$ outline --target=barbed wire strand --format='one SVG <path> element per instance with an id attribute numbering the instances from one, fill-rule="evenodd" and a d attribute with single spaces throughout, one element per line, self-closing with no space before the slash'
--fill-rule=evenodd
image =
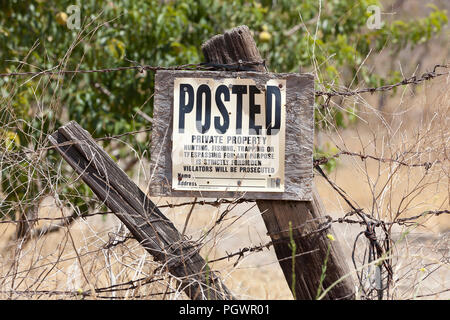
<path id="1" fill-rule="evenodd" d="M 375 227 L 397 224 L 406 226 L 416 224 L 418 219 L 431 215 L 436 216 L 444 214 L 450 214 L 450 210 L 430 210 L 411 217 L 397 219 L 393 221 L 383 221 L 365 213 L 348 199 L 345 192 L 327 177 L 327 176 L 319 166 L 327 163 L 332 159 L 337 158 L 343 155 L 358 157 L 362 160 L 370 159 L 381 162 L 393 162 L 402 166 L 415 167 L 423 167 L 427 170 L 437 163 L 441 163 L 449 159 L 438 159 L 433 162 L 413 163 L 408 163 L 398 158 L 385 158 L 348 151 L 341 151 L 333 155 L 314 159 L 314 167 L 330 184 L 333 188 L 349 205 L 352 210 L 339 218 L 333 219 L 328 215 L 295 227 L 299 232 L 307 223 L 317 223 L 318 228 L 305 234 L 298 232 L 294 237 L 303 237 L 326 231 L 335 223 L 341 223 L 358 224 L 367 228 L 364 233 L 376 250 L 379 259 L 384 253 L 383 247 L 379 243 L 374 231 Z M 265 64 L 265 61 L 246 62 L 240 61 L 234 64 L 214 64 L 208 63 L 190 64 L 168 67 L 144 65 L 88 70 L 67 70 L 53 71 L 0 73 L 0 77 L 54 76 L 81 74 L 117 72 L 131 70 L 135 70 L 139 72 L 165 70 L 215 70 L 219 69 L 231 71 L 242 71 L 251 70 L 251 66 Z M 419 76 L 413 76 L 393 84 L 376 87 L 355 90 L 329 91 L 315 91 L 315 97 L 326 97 L 327 104 L 335 96 L 348 97 L 362 94 L 393 90 L 399 86 L 414 85 L 442 76 L 449 75 L 449 72 L 437 72 L 438 69 L 449 69 L 448 65 L 436 64 L 431 72 L 426 72 Z M 146 283 L 135 284 L 140 279 L 132 281 L 103 288 L 97 288 L 93 291 L 56 291 L 50 290 L 32 291 L 22 291 L 13 290 L 0 292 L 9 294 L 26 295 L 32 295 L 36 294 L 88 296 L 94 295 L 99 298 L 104 298 L 96 293 L 101 293 L 134 289 Z M 107 211 L 53 218 L 47 217 L 40 217 L 24 220 L 2 220 L 0 224 L 12 223 L 61 220 L 61 226 L 70 223 L 81 217 L 86 218 L 93 216 L 111 214 L 112 212 Z M 234 266 L 247 254 L 258 252 L 271 247 L 277 239 L 266 243 L 242 248 L 235 252 L 229 253 L 209 261 L 211 263 L 237 257 Z M 175 208 L 190 205 L 207 205 L 217 207 L 226 204 L 230 205 L 245 202 L 254 202 L 254 200 L 240 199 L 218 199 L 213 201 L 199 200 L 172 204 L 168 203 L 158 208 Z M 151 127 L 145 129 L 112 136 L 97 138 L 96 141 L 119 139 L 125 136 L 151 131 Z M 33 153 L 48 150 L 55 147 L 51 146 L 32 150 L 27 150 L 20 152 L 7 152 L 11 156 L 26 157 L 26 153 Z M 108 250 L 116 246 L 123 245 L 133 237 L 125 236 L 122 240 L 108 243 L 102 248 Z M 385 258 L 383 265 L 389 274 L 389 278 L 392 278 L 392 267 Z M 171 293 L 167 291 L 163 293 L 155 293 L 141 296 L 143 297 Z M 115 297 L 107 296 L 108 299 L 121 298 L 127 297 Z M 220 217 L 214 226 L 222 222 Z M 356 215 L 359 219 L 350 219 Z M 288 232 L 289 229 L 278 233 Z M 284 241 L 281 237 L 280 241 Z"/>
<path id="2" fill-rule="evenodd" d="M 216 70 L 220 69 L 230 71 L 254 71 L 251 67 L 258 65 L 266 65 L 265 60 L 259 61 L 243 61 L 241 60 L 237 63 L 226 64 L 208 63 L 187 64 L 167 67 L 162 66 L 140 65 L 128 66 L 111 68 L 84 70 L 65 70 L 55 71 L 47 70 L 36 72 L 20 72 L 0 73 L 1 78 L 9 77 L 38 76 L 57 76 L 81 74 L 100 73 L 106 73 L 124 71 L 135 70 L 141 73 L 145 71 L 172 70 Z M 395 83 L 378 87 L 373 87 L 354 90 L 349 90 L 337 91 L 332 89 L 329 91 L 315 91 L 315 97 L 325 96 L 328 103 L 331 97 L 339 96 L 348 97 L 358 95 L 365 93 L 372 93 L 392 90 L 400 86 L 411 85 L 416 85 L 432 79 L 450 74 L 449 72 L 437 72 L 438 69 L 449 69 L 449 64 L 436 64 L 431 72 L 426 72 L 419 76 L 415 75 Z"/>

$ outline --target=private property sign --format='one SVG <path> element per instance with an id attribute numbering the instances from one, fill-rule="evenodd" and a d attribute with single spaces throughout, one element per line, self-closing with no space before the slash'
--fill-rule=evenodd
<path id="1" fill-rule="evenodd" d="M 238 197 L 258 199 L 311 200 L 313 124 L 313 77 L 306 74 L 277 74 L 250 72 L 176 71 L 158 71 L 156 75 L 153 132 L 152 140 L 150 196 Z"/>
<path id="2" fill-rule="evenodd" d="M 264 87 L 264 91 L 259 89 L 253 80 L 229 78 L 219 81 L 209 78 L 174 78 L 174 97 L 172 143 L 172 189 L 191 191 L 224 191 L 245 192 L 249 191 L 272 192 L 284 192 L 285 107 L 286 99 L 285 80 L 270 80 Z"/>

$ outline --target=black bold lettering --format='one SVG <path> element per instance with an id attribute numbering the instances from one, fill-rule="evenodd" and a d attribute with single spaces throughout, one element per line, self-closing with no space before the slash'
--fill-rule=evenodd
<path id="1" fill-rule="evenodd" d="M 236 132 L 237 134 L 241 134 L 242 130 L 242 112 L 243 100 L 242 96 L 247 93 L 247 87 L 244 85 L 233 85 L 232 89 L 232 93 L 236 95 L 237 99 L 236 108 Z"/>
<path id="2" fill-rule="evenodd" d="M 189 84 L 180 84 L 180 88 L 179 90 L 180 94 L 179 101 L 179 115 L 178 128 L 180 133 L 184 133 L 185 125 L 185 114 L 191 112 L 193 108 L 194 104 L 194 92 L 193 87 Z M 188 95 L 187 104 L 186 101 L 186 93 Z"/>
<path id="3" fill-rule="evenodd" d="M 278 86 L 267 86 L 266 93 L 266 123 L 267 135 L 275 135 L 279 132 L 281 123 L 281 93 Z M 272 100 L 273 102 L 272 95 L 275 99 L 275 123 L 276 124 L 272 125 Z"/>
<path id="4" fill-rule="evenodd" d="M 211 92 L 209 86 L 205 84 L 201 84 L 198 89 L 196 96 L 196 127 L 199 133 L 205 134 L 210 128 L 211 116 Z M 205 108 L 205 124 L 202 123 L 203 106 L 204 104 Z M 203 104 L 203 96 L 205 96 L 205 103 Z"/>
<path id="5" fill-rule="evenodd" d="M 215 99 L 217 107 L 223 118 L 223 123 L 221 126 L 220 121 L 220 117 L 216 116 L 214 119 L 214 124 L 215 128 L 218 133 L 223 134 L 228 130 L 229 126 L 229 116 L 226 108 L 222 100 L 221 99 L 222 94 L 224 98 L 224 101 L 230 101 L 230 93 L 228 87 L 225 85 L 220 85 L 217 89 L 215 95 Z"/>
<path id="6" fill-rule="evenodd" d="M 255 114 L 259 114 L 261 111 L 260 105 L 255 104 L 255 94 L 261 93 L 260 92 L 260 90 L 255 86 L 251 85 L 249 88 L 249 132 L 251 135 L 254 134 L 259 135 L 262 128 L 263 127 L 259 125 L 259 126 L 255 125 Z"/>

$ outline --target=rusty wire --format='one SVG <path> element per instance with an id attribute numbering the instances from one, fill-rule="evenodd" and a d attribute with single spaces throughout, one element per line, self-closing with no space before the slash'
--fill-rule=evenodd
<path id="1" fill-rule="evenodd" d="M 423 73 L 421 76 L 412 76 L 404 79 L 396 83 L 391 84 L 378 87 L 365 88 L 356 90 L 348 90 L 338 91 L 334 90 L 326 91 L 315 91 L 316 98 L 318 96 L 326 96 L 328 101 L 332 97 L 338 96 L 347 97 L 359 95 L 365 93 L 372 93 L 385 91 L 389 91 L 401 86 L 410 85 L 417 85 L 421 83 L 432 79 L 450 74 L 449 72 L 443 72 L 439 73 L 435 71 L 440 68 L 444 69 L 448 69 L 450 67 L 447 65 L 438 64 L 434 66 L 433 71 Z"/>
<path id="2" fill-rule="evenodd" d="M 66 70 L 52 71 L 53 69 L 34 72 L 20 72 L 0 73 L 0 77 L 17 77 L 28 76 L 32 77 L 41 76 L 58 76 L 97 73 L 107 73 L 133 70 L 142 73 L 146 71 L 171 70 L 211 70 L 242 71 L 252 71 L 254 66 L 262 65 L 265 66 L 266 64 L 265 60 L 259 61 L 244 61 L 240 60 L 236 63 L 222 64 L 206 62 L 193 64 L 187 64 L 167 67 L 163 66 L 139 65 L 99 69 L 94 69 Z M 366 93 L 372 93 L 385 91 L 389 91 L 401 86 L 412 85 L 417 85 L 425 81 L 450 74 L 449 72 L 437 72 L 438 69 L 448 69 L 450 65 L 444 64 L 436 64 L 432 71 L 426 72 L 419 76 L 415 75 L 395 83 L 378 87 L 373 87 L 354 90 L 347 89 L 340 91 L 335 90 L 325 91 L 315 90 L 315 97 L 326 97 L 326 106 L 329 103 L 331 98 L 336 96 L 347 97 L 354 96 Z"/>
<path id="3" fill-rule="evenodd" d="M 133 70 L 141 73 L 145 71 L 172 70 L 214 70 L 221 69 L 231 71 L 243 71 L 254 70 L 250 67 L 257 65 L 265 65 L 265 61 L 244 61 L 240 60 L 239 62 L 228 64 L 206 63 L 188 64 L 166 67 L 162 66 L 140 65 L 119 67 L 98 69 L 63 70 L 56 71 L 52 71 L 52 69 L 35 72 L 22 72 L 0 73 L 0 77 L 16 77 L 29 76 L 33 77 L 38 76 L 58 76 L 80 74 L 101 73 L 105 73 L 125 71 Z"/>
<path id="4" fill-rule="evenodd" d="M 417 220 L 425 216 L 431 215 L 436 216 L 444 214 L 450 214 L 450 210 L 429 210 L 412 217 L 400 218 L 393 221 L 385 221 L 375 218 L 356 206 L 346 195 L 346 193 L 329 178 L 319 166 L 343 155 L 357 157 L 364 161 L 369 159 L 384 163 L 395 163 L 401 166 L 424 168 L 428 170 L 433 166 L 449 159 L 442 159 L 431 162 L 409 163 L 399 158 L 384 158 L 372 155 L 342 150 L 334 155 L 314 159 L 313 165 L 317 171 L 349 205 L 352 210 L 340 218 L 333 219 L 328 215 L 295 227 L 299 231 L 296 237 L 304 237 L 312 234 L 326 232 L 334 223 L 341 223 L 358 224 L 367 228 L 356 237 L 352 254 L 354 257 L 356 244 L 360 235 L 365 235 L 371 246 L 373 259 L 382 259 L 382 265 L 388 274 L 387 289 L 392 278 L 392 261 L 382 258 L 390 249 L 389 245 L 390 239 L 385 227 L 389 225 L 406 225 L 417 224 Z M 227 65 L 209 64 L 204 63 L 198 64 L 191 64 L 169 67 L 143 65 L 91 70 L 72 70 L 29 72 L 0 73 L 0 77 L 43 76 L 61 76 L 71 74 L 103 73 L 135 70 L 139 72 L 163 70 L 205 70 L 220 69 L 232 71 L 244 71 L 255 65 L 266 63 L 264 61 L 250 62 L 241 62 Z M 434 66 L 433 71 L 424 73 L 419 77 L 413 76 L 396 83 L 379 87 L 361 89 L 357 90 L 327 91 L 315 91 L 315 97 L 325 97 L 327 105 L 332 98 L 337 96 L 346 97 L 354 96 L 366 93 L 372 93 L 392 90 L 401 86 L 416 85 L 429 80 L 449 74 L 449 72 L 437 72 L 438 69 L 449 69 L 448 65 L 438 65 Z M 93 291 L 57 291 L 13 292 L 19 295 L 39 294 L 46 295 L 96 296 L 102 298 L 98 294 L 109 292 L 125 290 L 136 288 L 139 280 L 139 286 L 152 282 L 144 279 L 140 279 L 130 282 L 103 288 L 98 288 Z M 262 251 L 271 247 L 276 239 L 272 241 L 254 246 L 242 248 L 232 253 L 228 253 L 209 262 L 214 262 L 236 258 L 235 265 L 247 254 Z M 185 202 L 177 204 L 164 204 L 158 208 L 172 208 L 190 205 L 207 205 L 217 207 L 226 204 L 230 205 L 245 202 L 254 202 L 253 200 L 239 199 L 230 200 L 226 199 L 219 199 L 212 201 L 201 200 Z M 85 218 L 97 215 L 111 214 L 113 212 L 107 211 L 65 217 L 29 219 L 25 222 L 34 222 L 42 220 L 60 220 L 60 226 L 70 224 L 78 218 Z M 150 131 L 151 127 L 138 131 L 125 133 L 120 135 L 95 139 L 99 141 L 114 139 L 118 139 L 126 135 L 132 135 L 142 132 Z M 121 240 L 109 243 L 103 249 L 109 249 L 123 244 L 133 238 L 128 235 Z M 309 223 L 318 223 L 318 229 L 302 234 L 301 230 Z M 17 156 L 26 157 L 25 154 L 48 150 L 54 147 L 47 147 L 34 150 L 27 150 L 17 153 Z M 378 238 L 375 231 L 375 227 L 381 227 L 385 237 L 383 241 Z M 0 223 L 19 223 L 21 220 L 5 220 Z M 228 208 L 221 216 L 222 217 L 227 213 Z M 167 293 L 156 293 L 153 295 L 167 294 Z M 9 153 L 12 158 L 16 153 Z M 355 215 L 358 219 L 350 219 Z M 216 223 L 221 223 L 221 217 Z M 360 285 L 363 285 L 360 277 Z"/>

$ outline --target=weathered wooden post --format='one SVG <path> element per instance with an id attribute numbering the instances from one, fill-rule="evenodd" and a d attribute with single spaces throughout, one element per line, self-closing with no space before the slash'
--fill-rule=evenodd
<path id="1" fill-rule="evenodd" d="M 178 231 L 172 223 L 143 192 L 93 139 L 88 132 L 82 129 L 76 122 L 72 121 L 61 127 L 54 133 L 48 137 L 51 142 L 65 159 L 105 205 L 109 207 L 124 224 L 142 246 L 174 276 L 181 282 L 181 289 L 192 299 L 198 300 L 209 299 L 219 300 L 226 299 L 233 299 L 232 295 L 215 273 L 210 272 L 205 261 L 200 255 L 197 248 L 189 243 Z"/>
<path id="2" fill-rule="evenodd" d="M 344 259 L 338 241 L 331 242 L 325 235 L 333 230 L 306 235 L 312 231 L 317 230 L 324 214 L 320 198 L 313 185 L 312 187 L 312 201 L 272 200 L 257 200 L 257 204 L 262 214 L 268 233 L 273 240 L 275 251 L 286 279 L 290 287 L 295 289 L 295 298 L 300 299 L 315 299 L 318 291 L 322 269 L 329 245 L 329 250 L 326 274 L 322 287 L 327 288 L 338 281 L 325 297 L 325 299 L 352 299 L 354 295 L 354 286 L 351 277 L 347 276 L 350 271 Z M 217 35 L 204 43 L 202 48 L 206 61 L 221 64 L 232 64 L 240 61 L 253 62 L 262 61 L 261 57 L 250 31 L 247 26 L 240 26 L 224 33 L 223 35 Z M 290 222 L 292 226 L 292 235 L 295 241 L 298 254 L 305 252 L 312 252 L 295 258 L 295 285 L 292 287 L 292 250 L 289 246 L 290 240 Z M 252 67 L 255 71 L 266 72 L 264 65 L 256 65 Z M 312 100 L 314 92 L 309 92 L 310 97 Z M 302 126 L 301 122 L 296 124 Z"/>
<path id="3" fill-rule="evenodd" d="M 325 222 L 319 197 L 313 185 L 314 93 L 314 75 L 293 73 L 275 74 L 266 72 L 260 55 L 249 29 L 245 25 L 213 37 L 204 43 L 202 49 L 208 66 L 222 71 L 176 70 L 162 70 L 155 74 L 155 96 L 151 158 L 152 174 L 149 192 L 155 196 L 208 197 L 256 199 L 285 277 L 297 299 L 315 299 L 318 291 L 331 287 L 325 298 L 332 299 L 347 299 L 353 297 L 353 284 L 337 241 L 332 242 L 326 235 L 331 232 L 329 228 L 317 233 L 320 223 Z M 322 266 L 327 261 L 326 278 L 322 280 Z M 292 260 L 293 248 L 291 241 L 295 241 L 296 249 Z"/>

